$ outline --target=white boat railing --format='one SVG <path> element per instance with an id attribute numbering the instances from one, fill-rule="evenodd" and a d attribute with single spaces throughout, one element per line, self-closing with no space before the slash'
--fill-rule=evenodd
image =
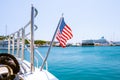
<path id="1" fill-rule="evenodd" d="M 38 27 L 35 25 L 34 24 L 34 19 L 37 15 L 38 13 L 36 9 L 32 6 L 31 15 L 31 19 L 25 26 L 14 33 L 10 34 L 8 38 L 8 53 L 14 55 L 19 58 L 20 58 L 21 62 L 22 61 L 24 60 L 25 50 L 26 49 L 30 54 L 30 66 L 31 64 L 30 69 L 31 73 L 34 72 L 34 60 L 36 61 L 37 67 L 41 67 L 37 64 L 39 64 L 39 60 L 37 55 L 36 57 L 34 54 L 34 51 L 39 55 L 42 60 L 43 61 L 44 61 L 44 57 L 42 55 L 38 50 L 33 47 L 35 47 L 34 42 L 34 31 L 36 31 Z M 26 40 L 30 43 L 30 47 L 26 46 L 25 44 L 25 40 Z M 46 61 L 46 67 L 45 65 L 47 71 L 48 67 L 47 62 Z M 28 31 L 25 29 L 30 28 L 30 29 L 29 31 L 31 32 L 26 32 Z M 30 36 L 30 39 L 28 39 L 28 36 Z M 29 26 L 30 24 L 31 26 L 31 27 Z M 16 54 L 15 52 L 16 49 Z"/>

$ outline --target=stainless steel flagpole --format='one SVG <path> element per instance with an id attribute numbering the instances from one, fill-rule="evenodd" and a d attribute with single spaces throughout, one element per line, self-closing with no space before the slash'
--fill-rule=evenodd
<path id="1" fill-rule="evenodd" d="M 40 70 L 41 72 L 45 64 L 49 54 L 53 43 L 55 37 L 59 28 L 62 21 L 63 15 L 62 13 L 62 17 L 61 17 L 57 27 L 54 34 L 51 42 L 50 41 L 50 46 L 45 57 L 41 67 Z"/>

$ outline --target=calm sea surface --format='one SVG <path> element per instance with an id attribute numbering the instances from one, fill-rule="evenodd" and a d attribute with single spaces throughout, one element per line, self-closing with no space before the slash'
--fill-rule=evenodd
<path id="1" fill-rule="evenodd" d="M 53 47 L 50 52 L 50 54 L 48 58 L 48 65 L 49 71 L 55 75 L 60 80 L 120 80 L 120 46 L 115 46 L 117 47 L 66 47 L 68 48 Z M 45 55 L 46 51 L 47 53 L 48 47 L 41 47 L 37 49 L 44 55 Z M 28 56 L 27 52 L 26 51 L 26 60 Z M 1 53 L 1 49 L 0 51 Z"/>

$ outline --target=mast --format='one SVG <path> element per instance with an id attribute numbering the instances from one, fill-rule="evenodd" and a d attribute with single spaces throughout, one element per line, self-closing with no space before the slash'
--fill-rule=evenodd
<path id="1" fill-rule="evenodd" d="M 5 35 L 7 38 L 7 26 L 6 24 Z"/>

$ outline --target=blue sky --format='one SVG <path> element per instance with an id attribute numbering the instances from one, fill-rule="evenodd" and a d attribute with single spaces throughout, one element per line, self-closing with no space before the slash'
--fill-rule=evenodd
<path id="1" fill-rule="evenodd" d="M 120 0 L 1 0 L 0 3 L 0 35 L 5 35 L 6 33 L 5 27 L 7 26 L 7 34 L 13 33 L 14 32 L 25 25 L 30 19 L 31 5 L 32 3 L 34 6 L 38 11 L 39 12 L 37 18 L 35 19 L 35 23 L 38 27 L 38 29 L 35 33 L 35 39 L 47 40 L 51 40 L 60 18 L 62 13 L 64 13 L 65 22 L 70 26 L 73 32 L 73 38 L 68 42 L 81 42 L 81 40 L 88 39 L 98 39 L 103 36 L 108 40 L 120 41 Z"/>

